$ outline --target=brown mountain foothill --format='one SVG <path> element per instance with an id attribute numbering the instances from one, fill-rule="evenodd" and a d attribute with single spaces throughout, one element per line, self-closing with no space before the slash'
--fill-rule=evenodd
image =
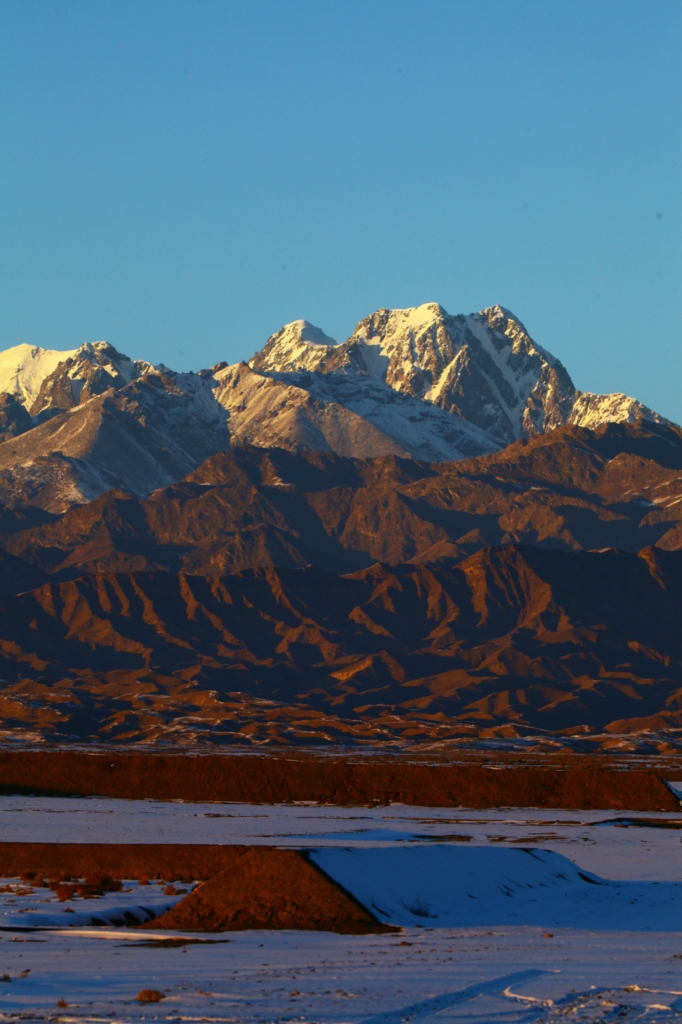
<path id="1" fill-rule="evenodd" d="M 363 459 L 344 458 L 329 452 L 293 452 L 244 446 L 213 455 L 187 477 L 140 500 L 121 490 L 112 490 L 59 516 L 33 510 L 45 519 L 18 521 L 19 507 L 0 526 L 0 548 L 61 579 L 87 572 L 165 571 L 214 576 L 263 566 L 296 567 L 313 563 L 332 573 L 350 573 L 379 562 L 391 564 L 452 565 L 485 547 L 524 543 L 566 551 L 595 550 L 611 547 L 633 552 L 652 545 L 669 551 L 682 547 L 682 435 L 678 428 L 643 421 L 638 424 L 605 424 L 594 431 L 570 425 L 515 442 L 496 454 L 453 462 L 425 463 L 395 456 Z"/>
<path id="2" fill-rule="evenodd" d="M 0 508 L 0 721 L 15 739 L 64 743 L 412 744 L 427 742 L 504 742 L 536 736 L 574 747 L 583 740 L 609 747 L 643 735 L 675 737 L 682 726 L 681 569 L 682 550 L 682 432 L 672 424 L 642 419 L 635 423 L 604 423 L 594 430 L 568 424 L 515 441 L 498 452 L 453 462 L 423 462 L 394 455 L 356 459 L 325 451 L 293 451 L 244 445 L 213 453 L 183 479 L 141 497 L 111 489 L 62 513 L 48 510 L 42 485 Z M 68 410 L 2 445 L 28 444 L 32 433 L 51 430 Z M 67 477 L 77 463 L 61 454 Z M 144 380 L 139 394 L 163 385 Z M 90 399 L 99 409 L 108 392 Z"/>
<path id="3" fill-rule="evenodd" d="M 0 595 L 8 596 L 30 590 L 45 583 L 48 578 L 47 574 L 39 568 L 5 551 L 0 550 Z"/>
<path id="4" fill-rule="evenodd" d="M 453 567 L 377 564 L 349 575 L 333 575 L 313 566 L 296 569 L 259 568 L 216 577 L 160 572 L 100 573 L 46 585 L 12 598 L 0 598 L 0 712 L 6 729 L 61 742 L 158 743 L 379 743 L 545 736 L 602 736 L 605 746 L 622 735 L 680 729 L 682 718 L 682 552 L 650 548 L 639 551 L 569 552 L 509 544 L 481 550 Z"/>

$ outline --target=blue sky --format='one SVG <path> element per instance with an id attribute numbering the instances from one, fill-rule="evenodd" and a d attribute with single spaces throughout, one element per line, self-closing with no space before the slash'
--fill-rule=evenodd
<path id="1" fill-rule="evenodd" d="M 677 0 L 412 0 L 113 0 L 0 0 L 0 349 L 23 342 L 63 349 L 103 337 L 130 355 L 187 369 L 250 357 L 281 324 L 303 316 L 343 341 L 359 319 L 380 306 L 403 307 L 437 300 L 454 314 L 500 302 L 522 318 L 534 338 L 562 360 L 581 389 L 630 393 L 678 422 L 682 421 L 681 294 L 682 4 Z"/>

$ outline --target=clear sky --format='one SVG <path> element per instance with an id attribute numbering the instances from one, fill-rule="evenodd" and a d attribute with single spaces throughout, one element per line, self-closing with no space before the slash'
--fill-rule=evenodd
<path id="1" fill-rule="evenodd" d="M 533 337 L 564 362 L 578 387 L 595 391 L 624 391 L 682 422 L 682 248 L 680 188 L 682 181 L 681 0 L 134 0 L 0 0 L 0 349 L 23 342 L 61 349 L 104 338 L 128 354 L 186 370 L 251 356 L 282 323 L 304 317 L 343 341 L 359 318 L 382 306 L 404 307 L 437 300 L 451 313 L 466 313 L 500 302 L 522 318 Z"/>

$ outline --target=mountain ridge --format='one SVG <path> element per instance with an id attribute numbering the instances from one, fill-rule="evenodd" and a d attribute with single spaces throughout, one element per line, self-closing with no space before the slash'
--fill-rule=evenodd
<path id="1" fill-rule="evenodd" d="M 296 567 L 313 562 L 332 573 L 353 572 L 374 563 L 455 564 L 484 547 L 521 543 L 573 552 L 611 547 L 634 552 L 648 546 L 669 550 L 682 549 L 682 431 L 650 423 L 645 426 L 605 424 L 596 431 L 569 426 L 515 442 L 499 452 L 449 463 L 427 463 L 395 456 L 367 459 L 346 458 L 330 452 L 300 452 L 244 446 L 214 454 L 183 478 L 139 499 L 121 490 L 110 490 L 59 515 L 31 507 L 5 508 L 0 523 L 0 547 L 38 570 L 62 578 L 84 572 L 168 571 L 217 576 L 258 566 Z"/>
<path id="2" fill-rule="evenodd" d="M 578 392 L 560 361 L 531 339 L 522 322 L 502 306 L 493 306 L 476 314 L 451 316 L 436 302 L 406 310 L 379 310 L 359 322 L 350 338 L 339 344 L 306 321 L 295 321 L 274 334 L 248 363 L 220 364 L 197 373 L 180 373 L 125 356 L 106 342 L 89 343 L 63 354 L 23 345 L 0 354 L 0 493 L 9 505 L 34 505 L 56 513 L 90 500 L 107 489 L 119 487 L 141 497 L 186 475 L 209 455 L 238 445 L 333 452 L 346 457 L 396 456 L 444 462 L 492 453 L 523 437 L 531 437 L 563 425 L 597 427 L 606 422 L 649 422 L 670 426 L 669 421 L 628 396 Z"/>

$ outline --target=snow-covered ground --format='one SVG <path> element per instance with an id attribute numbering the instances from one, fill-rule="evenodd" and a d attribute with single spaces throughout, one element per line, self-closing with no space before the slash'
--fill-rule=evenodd
<path id="1" fill-rule="evenodd" d="M 345 807 L 298 804 L 266 805 L 132 801 L 97 798 L 56 798 L 0 796 L 0 837 L 4 842 L 116 843 L 272 844 L 285 847 L 378 847 L 441 843 L 474 846 L 535 847 L 560 853 L 585 870 L 613 880 L 682 881 L 682 814 L 661 813 L 514 809 L 475 811 L 453 808 L 428 808 L 395 804 L 385 807 Z M 631 823 L 649 820 L 652 827 L 643 828 Z"/>
<path id="2" fill-rule="evenodd" d="M 320 866 L 384 918 L 404 927 L 398 934 L 371 936 L 269 931 L 202 935 L 82 926 L 76 913 L 64 915 L 64 904 L 40 904 L 35 897 L 54 898 L 44 890 L 22 896 L 0 893 L 3 928 L 24 928 L 34 913 L 53 917 L 53 929 L 0 931 L 0 1020 L 116 1021 L 303 1022 L 322 1024 L 395 1024 L 410 1020 L 493 1022 L 552 1021 L 566 1017 L 582 1021 L 673 1021 L 682 1015 L 682 815 L 541 811 L 534 809 L 480 811 L 393 806 L 376 808 L 196 804 L 0 797 L 0 836 L 4 841 L 258 843 L 307 848 Z M 125 882 L 123 890 L 93 902 L 87 913 L 111 911 L 175 901 L 160 887 Z M 156 1004 L 138 1004 L 136 994 L 144 988 L 159 989 L 167 998 Z M 85 913 L 85 901 L 73 900 L 74 912 Z M 54 929 L 66 917 L 72 928 Z"/>
<path id="3" fill-rule="evenodd" d="M 177 891 L 172 895 L 165 891 L 169 886 L 167 881 L 142 884 L 137 880 L 125 881 L 120 892 L 108 892 L 96 897 L 81 897 L 76 894 L 67 899 L 61 899 L 39 879 L 31 882 L 3 878 L 0 882 L 0 931 L 51 928 L 74 928 L 92 926 L 130 926 L 147 923 L 160 916 L 177 903 L 192 887 L 179 882 L 169 887 Z"/>
<path id="4" fill-rule="evenodd" d="M 493 929 L 407 929 L 399 935 L 351 936 L 299 932 L 244 932 L 210 937 L 215 942 L 168 946 L 169 933 L 137 933 L 103 929 L 73 933 L 40 932 L 0 938 L 0 967 L 12 980 L 0 985 L 0 1020 L 108 1021 L 307 1022 L 321 1024 L 399 1024 L 403 1021 L 466 1022 L 509 1022 L 569 1020 L 666 1022 L 682 1018 L 682 940 L 674 934 L 561 930 L 549 934 L 539 929 L 506 927 Z M 146 988 L 159 989 L 166 997 L 162 1003 L 142 1006 L 136 1002 L 137 993 Z"/>

